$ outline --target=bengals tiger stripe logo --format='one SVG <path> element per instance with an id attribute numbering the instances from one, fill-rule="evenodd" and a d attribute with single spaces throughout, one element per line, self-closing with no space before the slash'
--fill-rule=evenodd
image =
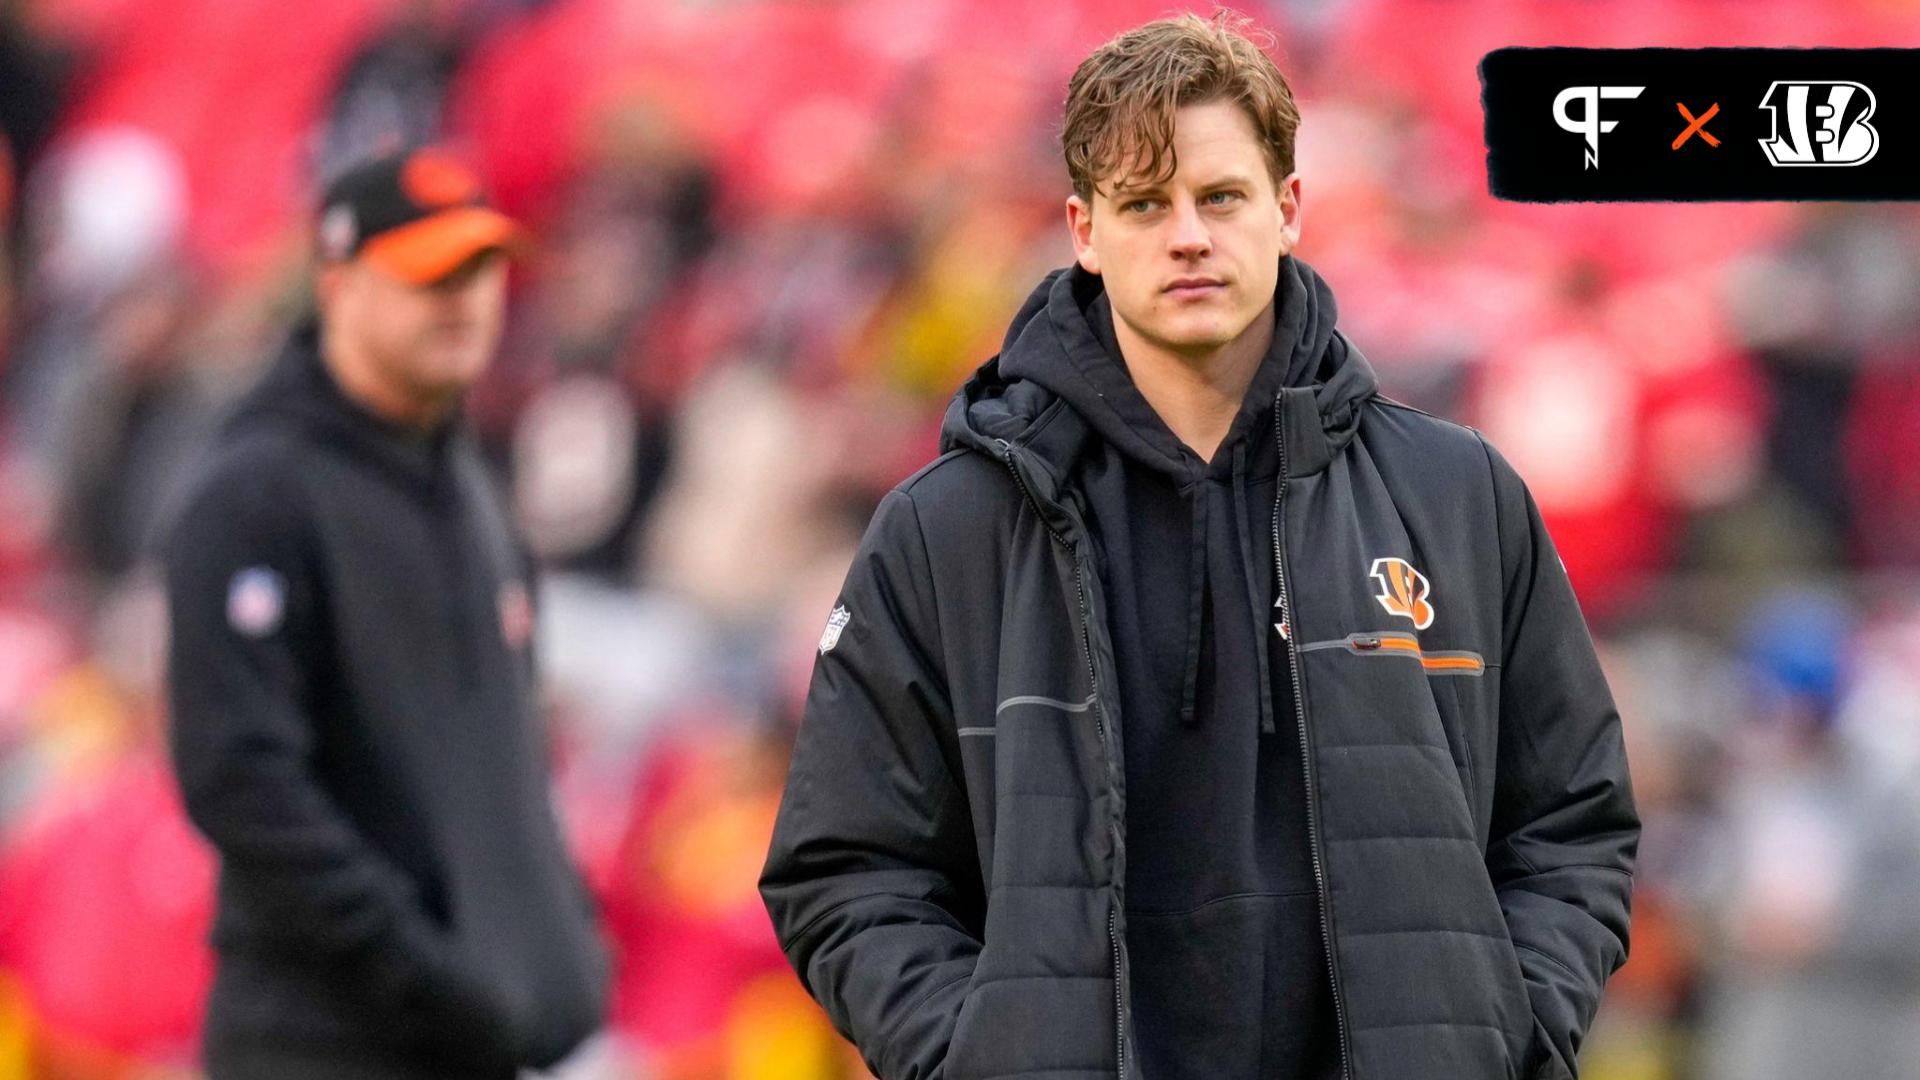
<path id="1" fill-rule="evenodd" d="M 1417 629 L 1427 629 L 1433 621 L 1436 612 L 1430 600 L 1431 582 L 1405 560 L 1397 557 L 1382 557 L 1374 560 L 1369 576 L 1378 583 L 1379 589 L 1374 596 L 1389 614 L 1409 618 Z"/>

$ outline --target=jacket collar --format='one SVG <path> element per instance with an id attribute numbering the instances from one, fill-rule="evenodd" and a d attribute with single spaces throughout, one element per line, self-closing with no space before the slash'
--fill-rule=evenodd
<path id="1" fill-rule="evenodd" d="M 1002 351 L 979 368 L 951 399 L 941 430 L 941 451 L 964 447 L 1003 457 L 1002 443 L 1026 447 L 1060 478 L 1068 475 L 1089 438 L 1105 437 L 1133 455 L 1169 461 L 1173 454 L 1164 422 L 1144 423 L 1114 380 L 1124 380 L 1137 398 L 1124 372 L 1097 355 L 1106 351 L 1086 319 L 1083 301 L 1099 290 L 1098 278 L 1075 267 L 1053 271 L 1033 290 L 1011 324 Z M 1308 354 L 1279 370 L 1270 354 L 1227 440 L 1257 437 L 1272 400 L 1283 414 L 1289 477 L 1297 478 L 1323 471 L 1357 432 L 1362 407 L 1378 390 L 1378 380 L 1369 362 L 1335 326 L 1331 291 L 1303 259 L 1286 256 L 1276 299 L 1276 349 Z"/>

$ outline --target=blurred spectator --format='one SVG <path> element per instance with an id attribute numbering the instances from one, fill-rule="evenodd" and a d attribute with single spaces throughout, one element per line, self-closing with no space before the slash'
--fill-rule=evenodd
<path id="1" fill-rule="evenodd" d="M 675 416 L 687 380 L 671 342 L 670 324 L 684 305 L 689 276 L 696 271 L 712 240 L 712 176 L 648 132 L 613 133 L 547 232 L 541 275 L 528 289 L 498 373 L 476 402 L 483 431 L 502 448 L 514 481 L 516 505 L 536 552 L 552 566 L 631 583 L 638 573 L 636 543 L 671 458 Z"/>
<path id="2" fill-rule="evenodd" d="M 465 50 L 459 21 L 461 4 L 447 0 L 405 0 L 387 28 L 364 45 L 347 63 L 332 92 L 314 172 L 328 178 L 367 158 L 402 147 L 424 145 L 443 140 L 443 114 L 448 88 Z"/>
<path id="3" fill-rule="evenodd" d="M 356 162 L 397 148 L 443 142 L 446 134 L 446 116 L 450 89 L 465 60 L 502 19 L 542 6 L 548 0 L 394 0 L 384 28 L 369 38 L 346 62 L 330 92 L 313 169 L 318 176 L 330 177 Z"/>
<path id="4" fill-rule="evenodd" d="M 13 174 L 32 167 L 54 131 L 66 100 L 67 86 L 77 57 L 41 32 L 27 18 L 25 0 L 0 0 L 0 158 L 5 160 L 4 173 L 10 182 Z M 11 229 L 0 230 L 9 256 L 13 248 Z M 0 196 L 0 224 L 8 220 L 4 210 L 10 200 Z M 0 191 L 11 190 L 8 182 L 0 181 Z"/>
<path id="5" fill-rule="evenodd" d="M 1908 221 L 1884 212 L 1843 207 L 1813 209 L 1801 231 L 1779 253 L 1759 256 L 1744 264 L 1739 288 L 1732 296 L 1736 324 L 1773 387 L 1774 406 L 1767 436 L 1768 466 L 1784 493 L 1806 510 L 1827 539 L 1821 547 L 1837 559 L 1850 535 L 1849 519 L 1858 511 L 1850 484 L 1838 482 L 1846 474 L 1842 434 L 1867 370 L 1903 357 L 1886 355 L 1889 346 L 1907 346 L 1906 367 L 1911 367 L 1911 346 L 1920 336 L 1920 241 Z"/>
<path id="6" fill-rule="evenodd" d="M 186 187 L 179 157 L 164 142 L 136 129 L 100 130 L 71 141 L 50 157 L 25 189 L 30 269 L 21 282 L 17 335 L 7 370 L 7 421 L 19 448 L 44 463 L 61 453 L 66 440 L 61 424 L 76 413 L 75 399 L 120 361 L 110 350 L 118 346 L 153 347 L 142 335 L 165 331 L 139 313 L 163 314 L 175 284 L 168 279 L 186 214 Z M 123 302 L 131 315 L 124 323 L 115 317 Z M 114 333 L 132 334 L 132 341 L 114 340 Z"/>
<path id="7" fill-rule="evenodd" d="M 72 375 L 77 384 L 63 399 L 53 454 L 55 483 L 61 498 L 57 536 L 76 570 L 96 581 L 109 581 L 131 570 L 142 556 L 151 551 L 212 431 L 216 402 L 199 367 L 188 362 L 188 321 L 194 308 L 190 279 L 174 267 L 161 266 L 140 277 L 104 311 L 93 336 L 97 357 Z"/>
<path id="8" fill-rule="evenodd" d="M 1862 631 L 1859 673 L 1841 672 L 1854 639 L 1849 616 L 1829 602 L 1799 597 L 1757 611 L 1754 656 L 1760 730 L 1728 795 L 1730 889 L 1717 930 L 1727 941 L 1701 1056 L 1703 1077 L 1747 1080 L 1828 1075 L 1877 1080 L 1912 1076 L 1920 1047 L 1920 906 L 1911 901 L 1920 886 L 1920 717 L 1911 703 L 1920 699 L 1920 617 L 1910 610 Z"/>

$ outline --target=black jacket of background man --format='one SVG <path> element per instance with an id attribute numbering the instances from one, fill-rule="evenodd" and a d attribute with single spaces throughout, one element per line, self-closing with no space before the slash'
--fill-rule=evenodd
<path id="1" fill-rule="evenodd" d="M 1335 327 L 1332 293 L 1302 260 L 1286 257 L 1275 301 L 1276 340 L 1215 463 L 1186 456 L 1111 365 L 1098 278 L 1071 267 L 1044 280 L 1015 319 L 1003 349 L 957 395 L 944 424 L 942 455 L 883 499 L 852 566 L 822 644 L 761 889 L 786 952 L 803 981 L 884 1080 L 1162 1076 L 1208 1069 L 1248 1076 L 1282 1066 L 1364 1080 L 1567 1080 L 1609 974 L 1626 958 L 1632 869 L 1639 831 L 1617 714 L 1563 568 L 1519 475 L 1478 433 L 1381 398 L 1371 366 Z M 1166 519 L 1186 501 L 1187 525 L 1143 548 L 1134 522 Z M 1291 885 L 1303 867 L 1311 901 L 1303 921 Z M 1327 1028 L 1326 1041 L 1273 1029 L 1287 1023 Z M 1301 770 L 1293 789 L 1279 787 L 1278 761 Z"/>
<path id="2" fill-rule="evenodd" d="M 189 815 L 219 851 L 218 971 L 207 1018 L 206 1051 L 214 1075 L 511 1077 L 518 1067 L 556 1062 L 601 1023 L 608 965 L 583 884 L 565 852 L 549 800 L 547 748 L 536 712 L 530 645 L 532 573 L 470 439 L 456 420 L 427 435 L 388 424 L 345 398 L 320 360 L 312 327 L 302 330 L 225 426 L 209 469 L 170 536 L 164 553 L 171 618 L 171 747 Z"/>

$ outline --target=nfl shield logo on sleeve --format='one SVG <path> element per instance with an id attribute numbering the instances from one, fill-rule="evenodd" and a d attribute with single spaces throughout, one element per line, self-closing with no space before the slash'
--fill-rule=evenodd
<path id="1" fill-rule="evenodd" d="M 819 653 L 824 655 L 835 647 L 843 630 L 851 619 L 850 611 L 843 605 L 838 605 L 832 611 L 819 643 Z"/>
<path id="2" fill-rule="evenodd" d="M 261 638 L 269 635 L 279 628 L 284 614 L 285 596 L 285 582 L 278 573 L 265 567 L 248 567 L 236 573 L 230 583 L 226 608 L 228 620 L 233 629 L 248 637 Z"/>

